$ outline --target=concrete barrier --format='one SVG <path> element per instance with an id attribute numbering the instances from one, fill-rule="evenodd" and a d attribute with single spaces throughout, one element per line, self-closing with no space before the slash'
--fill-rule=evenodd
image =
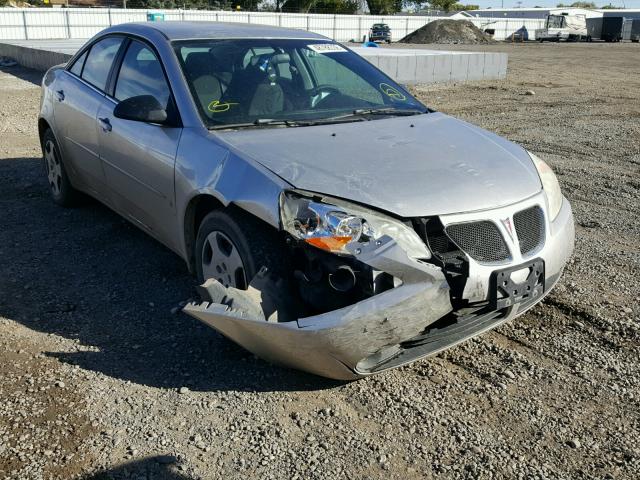
<path id="1" fill-rule="evenodd" d="M 400 83 L 405 84 L 417 84 L 441 82 L 458 82 L 472 80 L 503 79 L 506 75 L 508 57 L 507 53 L 491 52 L 460 52 L 418 49 L 370 48 L 357 47 L 352 49 Z"/>
<path id="2" fill-rule="evenodd" d="M 0 56 L 8 57 L 14 60 L 21 65 L 30 68 L 41 71 L 45 71 L 55 65 L 66 63 L 71 57 L 73 53 L 66 53 L 47 49 L 42 47 L 23 45 L 19 43 L 0 42 Z"/>
<path id="3" fill-rule="evenodd" d="M 354 47 L 353 51 L 365 58 L 399 83 L 409 85 L 442 82 L 460 82 L 470 80 L 504 79 L 506 75 L 508 57 L 506 53 L 486 52 L 460 52 L 418 49 L 382 48 L 374 48 Z M 76 51 L 84 44 L 86 40 L 62 40 L 0 41 L 0 55 L 12 58 L 22 65 L 31 68 L 44 71 L 52 66 L 67 62 Z"/>

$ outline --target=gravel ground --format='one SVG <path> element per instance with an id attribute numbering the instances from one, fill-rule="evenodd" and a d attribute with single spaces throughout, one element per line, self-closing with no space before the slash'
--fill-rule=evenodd
<path id="1" fill-rule="evenodd" d="M 558 288 L 541 304 L 518 320 L 433 358 L 358 382 L 339 383 L 268 365 L 175 309 L 194 293 L 194 282 L 179 258 L 98 203 L 67 211 L 53 205 L 46 192 L 36 132 L 39 74 L 15 66 L 0 72 L 0 366 L 0 478 L 23 479 L 58 478 L 124 479 L 287 478 L 634 479 L 640 469 L 640 287 L 640 51 L 637 45 L 544 44 L 471 47 L 510 52 L 508 80 L 415 88 L 418 95 L 431 106 L 492 130 L 522 144 L 550 162 L 574 208 L 577 224 L 576 252 Z"/>

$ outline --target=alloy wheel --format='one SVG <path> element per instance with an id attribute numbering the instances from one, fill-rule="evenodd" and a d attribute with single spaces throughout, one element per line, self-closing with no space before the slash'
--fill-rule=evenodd
<path id="1" fill-rule="evenodd" d="M 47 171 L 47 176 L 52 193 L 56 196 L 60 195 L 62 182 L 62 169 L 60 161 L 56 153 L 55 146 L 52 140 L 47 140 L 45 144 L 44 153 L 45 166 Z"/>
<path id="2" fill-rule="evenodd" d="M 214 278 L 226 287 L 232 287 L 240 289 L 246 289 L 248 285 L 246 277 L 246 270 L 238 249 L 227 235 L 220 231 L 214 230 L 208 234 L 204 242 L 201 259 L 203 276 L 205 279 Z"/>

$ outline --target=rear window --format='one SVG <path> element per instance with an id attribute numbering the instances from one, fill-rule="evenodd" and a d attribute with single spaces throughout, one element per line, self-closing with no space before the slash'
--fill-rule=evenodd
<path id="1" fill-rule="evenodd" d="M 71 68 L 69 70 L 70 72 L 77 76 L 81 76 L 83 66 L 87 56 L 87 52 L 84 52 L 73 64 Z"/>

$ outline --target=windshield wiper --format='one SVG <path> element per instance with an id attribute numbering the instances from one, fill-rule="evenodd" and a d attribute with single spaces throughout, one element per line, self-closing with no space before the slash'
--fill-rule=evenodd
<path id="1" fill-rule="evenodd" d="M 267 126 L 296 126 L 297 122 L 288 120 L 268 119 L 257 119 L 251 122 L 247 122 L 231 124 L 225 124 L 210 126 L 208 130 L 240 129 L 241 128 L 253 128 Z"/>
<path id="2" fill-rule="evenodd" d="M 406 116 L 422 114 L 427 113 L 421 110 L 411 109 L 402 109 L 390 107 L 383 107 L 381 108 L 361 109 L 357 109 L 353 111 L 353 115 L 391 115 Z"/>
<path id="3" fill-rule="evenodd" d="M 329 124 L 342 123 L 349 123 L 353 122 L 364 121 L 365 119 L 355 115 L 351 113 L 343 115 L 340 115 L 332 117 L 321 118 L 313 120 L 302 120 L 295 123 L 296 126 L 309 126 Z"/>
<path id="4" fill-rule="evenodd" d="M 411 109 L 400 109 L 389 107 L 384 107 L 382 108 L 360 109 L 356 109 L 349 113 L 343 114 L 337 116 L 317 119 L 318 120 L 301 121 L 300 123 L 306 126 L 309 125 L 314 125 L 345 122 L 364 121 L 367 115 L 389 115 L 408 116 L 428 113 L 419 110 Z"/>
<path id="5" fill-rule="evenodd" d="M 315 120 L 288 120 L 266 119 L 258 119 L 252 122 L 239 123 L 233 124 L 226 124 L 211 126 L 210 125 L 209 130 L 224 130 L 229 129 L 256 128 L 272 126 L 300 127 L 327 124 L 362 121 L 365 119 L 351 113 L 348 114 L 334 117 L 322 118 Z"/>
<path id="6" fill-rule="evenodd" d="M 230 124 L 225 124 L 210 126 L 208 130 L 220 130 L 250 128 L 256 128 L 272 126 L 282 126 L 289 127 L 310 126 L 337 123 L 363 121 L 367 115 L 387 115 L 408 116 L 428 113 L 414 109 L 401 109 L 390 107 L 382 107 L 384 108 L 356 109 L 349 113 L 338 115 L 336 116 L 311 120 L 289 120 L 262 118 L 249 122 Z"/>

